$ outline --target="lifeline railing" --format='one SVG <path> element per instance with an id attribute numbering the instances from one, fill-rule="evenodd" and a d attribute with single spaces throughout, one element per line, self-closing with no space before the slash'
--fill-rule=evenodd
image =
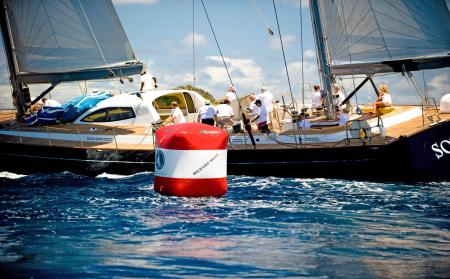
<path id="1" fill-rule="evenodd" d="M 345 140 L 349 145 L 352 139 L 360 140 L 362 145 L 370 144 L 374 143 L 373 142 L 372 128 L 378 128 L 378 134 L 382 137 L 386 137 L 382 116 L 378 116 L 376 125 L 371 125 L 367 119 L 356 119 L 347 121 L 345 125 L 346 129 L 346 138 Z M 352 135 L 352 131 L 357 131 L 357 137 Z M 355 125 L 356 127 L 351 128 Z"/>
<path id="2" fill-rule="evenodd" d="M 429 122 L 430 120 L 430 125 L 441 120 L 439 113 L 439 112 L 436 101 L 434 97 L 425 97 L 422 102 L 421 104 L 422 112 L 422 123 L 424 127 L 425 125 L 425 121 L 427 118 Z"/>

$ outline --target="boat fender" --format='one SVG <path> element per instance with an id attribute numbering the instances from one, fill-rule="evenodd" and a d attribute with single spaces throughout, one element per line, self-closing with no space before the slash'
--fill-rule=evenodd
<path id="1" fill-rule="evenodd" d="M 382 137 L 386 137 L 386 129 L 383 124 L 380 124 L 379 129 L 381 138 Z"/>
<path id="2" fill-rule="evenodd" d="M 366 133 L 364 129 L 362 127 L 359 131 L 359 135 L 360 139 L 365 139 L 366 137 Z"/>
<path id="3" fill-rule="evenodd" d="M 450 113 L 450 94 L 445 94 L 440 100 L 440 113 Z"/>
<path id="4" fill-rule="evenodd" d="M 211 196 L 216 197 L 224 195 L 227 191 L 227 152 L 228 134 L 219 128 L 204 124 L 198 123 L 183 123 L 162 127 L 156 131 L 155 170 L 154 190 L 162 194 L 169 195 L 187 197 L 198 197 Z"/>

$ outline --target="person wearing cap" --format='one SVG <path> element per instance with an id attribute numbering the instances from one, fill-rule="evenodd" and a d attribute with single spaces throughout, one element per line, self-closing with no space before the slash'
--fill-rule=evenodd
<path id="1" fill-rule="evenodd" d="M 267 113 L 267 122 L 270 128 L 272 128 L 271 126 L 272 122 L 273 104 L 273 98 L 274 100 L 273 94 L 269 91 L 267 87 L 263 86 L 260 90 L 261 92 L 262 93 L 257 96 L 257 99 L 261 100 L 262 104 L 266 109 Z"/>
<path id="2" fill-rule="evenodd" d="M 205 105 L 201 107 L 200 108 L 198 112 L 198 117 L 197 121 L 202 123 L 205 124 L 213 126 L 215 125 L 215 121 L 217 113 L 216 109 L 211 106 L 211 104 L 210 100 L 205 100 Z"/>
<path id="3" fill-rule="evenodd" d="M 168 125 L 173 124 L 185 123 L 186 121 L 184 116 L 180 108 L 179 107 L 177 102 L 173 101 L 171 104 L 172 109 L 171 111 L 171 115 L 167 118 L 165 119 L 163 124 L 164 126 Z"/>
<path id="4" fill-rule="evenodd" d="M 231 103 L 232 101 L 237 99 L 236 96 L 235 90 L 233 86 L 229 85 L 231 86 L 228 86 L 226 95 L 225 99 L 228 99 Z"/>
<path id="5" fill-rule="evenodd" d="M 234 122 L 233 120 L 234 114 L 233 108 L 231 107 L 230 102 L 229 100 L 224 100 L 221 104 L 216 107 L 217 113 L 217 126 L 221 128 L 222 128 L 226 125 L 233 126 Z"/>
<path id="6" fill-rule="evenodd" d="M 158 87 L 157 84 L 157 79 L 151 74 L 150 74 L 146 68 L 146 67 L 144 64 L 141 74 L 141 86 L 140 91 L 154 90 L 155 89 Z"/>

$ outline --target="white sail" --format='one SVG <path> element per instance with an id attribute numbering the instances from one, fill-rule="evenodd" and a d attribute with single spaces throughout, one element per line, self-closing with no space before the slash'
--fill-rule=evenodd
<path id="1" fill-rule="evenodd" d="M 14 48 L 14 54 L 17 62 L 18 74 L 22 82 L 47 82 L 77 80 L 99 78 L 105 76 L 105 71 L 111 75 L 111 67 L 122 67 L 129 68 L 136 60 L 135 56 L 111 1 L 105 0 L 5 0 L 6 10 Z M 67 75 L 66 73 L 89 70 L 81 75 Z M 141 70 L 136 68 L 126 74 L 135 74 Z M 103 70 L 102 76 L 94 69 Z"/>
<path id="2" fill-rule="evenodd" d="M 319 0 L 319 9 L 330 61 L 332 65 L 349 64 L 365 62 L 372 62 L 391 61 L 412 58 L 449 55 L 450 49 L 450 14 L 445 0 Z"/>

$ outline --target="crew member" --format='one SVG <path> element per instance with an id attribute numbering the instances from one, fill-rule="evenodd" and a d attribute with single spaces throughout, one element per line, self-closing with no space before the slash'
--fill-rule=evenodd
<path id="1" fill-rule="evenodd" d="M 158 87 L 157 85 L 157 81 L 156 77 L 149 73 L 145 66 L 144 67 L 141 73 L 141 86 L 140 91 L 154 90 Z"/>
<path id="2" fill-rule="evenodd" d="M 171 104 L 172 109 L 171 111 L 171 115 L 167 118 L 165 119 L 163 124 L 164 126 L 167 125 L 174 124 L 185 123 L 186 121 L 184 116 L 176 101 L 173 101 Z"/>
<path id="3" fill-rule="evenodd" d="M 216 109 L 215 108 L 211 106 L 211 104 L 210 100 L 205 100 L 205 105 L 200 108 L 198 112 L 198 117 L 197 121 L 203 123 L 203 124 L 207 124 L 213 126 L 214 126 L 217 113 Z"/>
<path id="4" fill-rule="evenodd" d="M 232 107 L 230 105 L 230 101 L 228 100 L 224 100 L 223 103 L 217 106 L 217 123 L 218 127 L 222 128 L 226 125 L 232 126 L 234 124 L 233 120 L 234 114 Z"/>

